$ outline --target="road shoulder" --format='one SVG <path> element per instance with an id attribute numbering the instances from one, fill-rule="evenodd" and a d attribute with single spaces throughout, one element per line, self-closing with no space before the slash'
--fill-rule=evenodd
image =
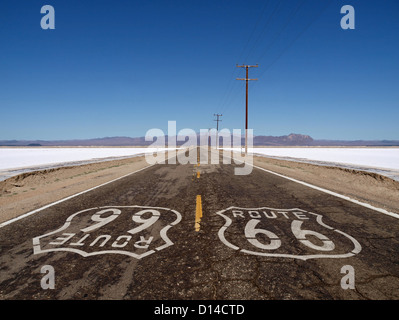
<path id="1" fill-rule="evenodd" d="M 258 166 L 271 171 L 332 191 L 359 201 L 367 203 L 373 206 L 397 213 L 399 213 L 399 182 L 384 176 L 374 173 L 355 170 L 336 167 L 322 166 L 304 163 L 285 160 L 280 160 L 264 157 L 260 157 L 254 156 L 254 165 Z"/>
<path id="2" fill-rule="evenodd" d="M 0 182 L 0 223 L 4 222 L 41 207 L 83 191 L 93 188 L 102 184 L 124 176 L 148 166 L 144 156 L 140 156 L 121 160 L 109 161 L 69 167 L 65 167 L 25 173 Z"/>

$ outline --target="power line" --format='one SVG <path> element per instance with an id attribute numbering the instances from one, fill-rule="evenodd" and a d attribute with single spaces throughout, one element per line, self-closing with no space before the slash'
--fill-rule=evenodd
<path id="1" fill-rule="evenodd" d="M 269 1 L 265 3 L 265 5 L 262 10 L 259 16 L 251 33 L 249 37 L 247 37 L 247 41 L 245 46 L 244 46 L 240 55 L 238 61 L 241 61 L 242 58 L 244 53 L 248 46 L 251 40 L 254 35 L 256 30 L 267 7 L 268 7 Z M 280 1 L 282 0 L 278 0 Z M 270 20 L 270 17 L 269 18 Z M 248 59 L 248 56 L 247 57 Z"/>
<path id="2" fill-rule="evenodd" d="M 306 0 L 302 0 L 294 9 L 290 14 L 288 19 L 287 21 L 281 29 L 275 35 L 273 39 L 266 48 L 266 49 L 257 61 L 261 61 L 266 54 L 270 48 L 276 41 L 283 32 L 285 30 L 304 4 Z"/>
<path id="3" fill-rule="evenodd" d="M 276 63 L 291 46 L 306 32 L 309 28 L 321 15 L 330 5 L 333 1 L 334 0 L 330 0 L 314 19 L 310 20 L 310 21 L 305 27 L 280 53 L 271 63 L 267 65 L 267 66 L 262 72 L 259 76 L 260 77 L 272 66 Z"/>
<path id="4" fill-rule="evenodd" d="M 236 69 L 234 68 L 232 73 L 230 77 L 228 79 L 228 84 L 224 93 L 221 99 L 219 104 L 221 108 L 222 106 L 222 110 L 223 112 L 228 105 L 229 105 L 229 101 L 231 100 L 231 93 L 232 93 L 235 86 L 235 82 L 231 81 L 234 79 L 236 73 Z M 265 12 L 271 2 L 271 0 L 267 0 L 265 4 L 261 10 L 257 20 L 252 31 L 247 39 L 247 43 L 243 46 L 240 56 L 239 54 L 238 62 L 240 62 L 250 42 L 254 35 L 257 28 L 260 23 Z"/>
<path id="5" fill-rule="evenodd" d="M 268 29 L 267 28 L 272 20 L 272 19 L 277 12 L 283 2 L 280 0 L 279 1 L 277 5 L 276 5 L 271 13 L 268 18 L 262 30 L 258 35 L 249 52 L 247 54 L 246 59 L 247 61 L 250 55 L 254 50 L 262 35 L 265 34 Z"/>
<path id="6" fill-rule="evenodd" d="M 267 27 L 273 23 L 274 16 L 280 12 L 283 1 L 279 0 L 276 6 L 269 8 L 269 2 L 265 4 L 251 33 L 245 45 L 242 50 L 240 57 L 241 58 L 247 49 L 252 40 L 255 39 L 250 49 L 247 53 L 247 57 L 253 56 L 254 51 L 260 40 L 270 28 Z M 296 6 L 291 9 L 288 13 L 287 19 L 276 32 L 275 32 L 271 41 L 263 51 L 260 56 L 260 59 L 264 59 L 270 51 L 271 47 L 275 45 L 276 41 L 281 38 L 283 33 L 291 22 L 297 16 L 305 1 L 301 0 L 296 3 Z M 292 45 L 300 38 L 328 7 L 331 4 L 332 0 L 330 0 L 322 9 L 314 18 L 310 20 L 308 24 L 287 44 L 274 60 L 267 64 L 266 68 L 262 68 L 262 71 L 259 77 L 263 76 L 266 71 L 277 62 Z M 225 109 L 233 103 L 242 91 L 232 80 L 237 70 L 234 68 L 233 73 L 221 102 L 221 110 L 224 114 Z M 271 11 L 263 28 L 256 39 L 254 38 L 255 32 L 260 25 L 266 8 Z M 227 117 L 238 107 L 235 103 L 231 111 L 230 108 Z M 247 100 L 248 93 L 246 93 L 246 98 Z M 247 80 L 245 84 L 249 84 Z M 246 125 L 248 120 L 246 119 Z M 259 58 L 257 61 L 260 62 Z"/>

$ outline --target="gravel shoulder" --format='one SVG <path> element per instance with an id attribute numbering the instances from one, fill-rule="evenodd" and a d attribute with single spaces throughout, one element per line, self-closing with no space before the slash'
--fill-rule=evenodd
<path id="1" fill-rule="evenodd" d="M 102 184 L 148 166 L 144 156 L 137 156 L 132 158 L 112 161 L 107 161 L 82 165 L 64 167 L 25 173 L 12 177 L 0 182 L 0 223 L 64 198 Z"/>
<path id="2" fill-rule="evenodd" d="M 277 173 L 318 186 L 337 193 L 348 196 L 352 198 L 392 212 L 399 213 L 399 182 L 385 176 L 376 173 L 338 167 L 332 166 L 323 166 L 284 160 L 280 160 L 264 157 L 258 157 L 254 156 L 254 165 L 258 166 Z"/>

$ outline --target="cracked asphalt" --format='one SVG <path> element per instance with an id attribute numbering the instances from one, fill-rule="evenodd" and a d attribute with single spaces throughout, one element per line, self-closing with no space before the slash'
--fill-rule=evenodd
<path id="1" fill-rule="evenodd" d="M 399 225 L 397 219 L 254 168 L 250 175 L 234 175 L 235 164 L 197 164 L 159 164 L 26 217 L 0 229 L 0 298 L 5 300 L 18 299 L 61 299 L 208 300 L 239 300 L 300 299 L 315 300 L 384 299 L 395 300 L 399 298 Z M 44 289 L 41 282 L 48 274 L 41 272 L 43 266 L 51 266 L 54 271 L 54 289 Z M 201 213 L 198 212 L 197 195 L 201 196 Z M 342 271 L 345 266 L 351 267 L 352 273 Z M 196 219 L 200 219 L 198 232 L 195 228 Z M 343 283 L 352 284 L 352 288 L 344 288 Z"/>

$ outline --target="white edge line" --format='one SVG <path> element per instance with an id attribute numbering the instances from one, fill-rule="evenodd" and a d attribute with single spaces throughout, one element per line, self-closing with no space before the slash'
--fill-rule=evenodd
<path id="1" fill-rule="evenodd" d="M 43 210 L 63 202 L 78 196 L 96 189 L 124 178 L 131 175 L 136 173 L 153 166 L 155 164 L 150 165 L 142 168 L 135 171 L 122 176 L 118 178 L 112 180 L 91 188 L 72 195 L 52 203 L 46 205 L 42 207 L 26 213 L 17 217 L 11 219 L 0 224 L 0 228 L 1 228 L 14 222 L 22 219 Z"/>
<path id="2" fill-rule="evenodd" d="M 375 207 L 367 203 L 362 202 L 351 198 L 347 196 L 339 194 L 334 192 L 305 182 L 292 178 L 279 174 L 269 170 L 263 168 L 252 164 L 252 166 L 256 168 L 275 175 L 289 180 L 306 186 L 317 190 L 334 196 L 351 202 L 356 204 L 367 208 L 384 214 L 390 216 L 394 218 L 399 219 L 399 214 L 392 212 L 386 210 L 381 208 Z"/>
<path id="3" fill-rule="evenodd" d="M 263 168 L 258 166 L 254 165 L 253 160 L 248 164 L 253 167 L 264 171 L 275 175 L 289 180 L 317 190 L 334 196 L 351 202 L 356 204 L 367 208 L 384 214 L 390 216 L 394 218 L 399 219 L 399 214 L 397 213 L 391 212 L 381 208 L 375 207 L 367 203 L 362 202 L 351 198 L 320 187 L 292 178 L 277 173 Z M 235 161 L 234 155 L 234 151 L 232 151 L 232 157 L 226 156 Z"/>

